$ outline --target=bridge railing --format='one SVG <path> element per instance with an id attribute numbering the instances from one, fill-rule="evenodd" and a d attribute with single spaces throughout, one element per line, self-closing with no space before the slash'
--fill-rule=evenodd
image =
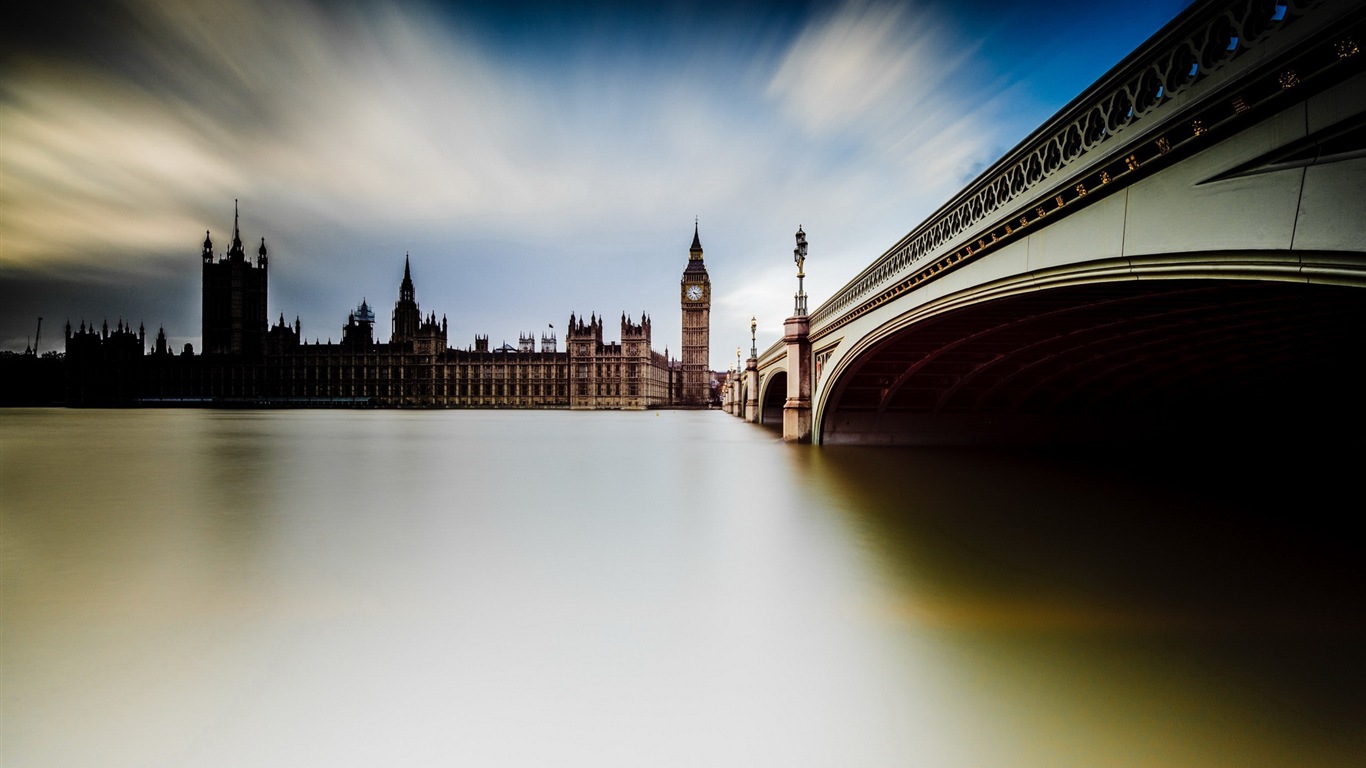
<path id="1" fill-rule="evenodd" d="M 1105 193 L 1124 185 L 1146 161 L 1168 153 L 1212 128 L 1200 119 L 1187 121 L 1176 132 L 1164 132 L 1164 121 L 1151 116 L 1172 107 L 1188 118 L 1191 99 L 1182 96 L 1320 6 L 1350 6 L 1353 0 L 1205 0 L 1192 5 L 968 185 L 811 313 L 812 336 L 849 320 L 850 312 L 930 279 L 964 259 L 997 249 L 1034 231 L 1045 217 L 1096 193 Z M 1248 105 L 1234 100 L 1225 111 L 1242 113 Z"/>

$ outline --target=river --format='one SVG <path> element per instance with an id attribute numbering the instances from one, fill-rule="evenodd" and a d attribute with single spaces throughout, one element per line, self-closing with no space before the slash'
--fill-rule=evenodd
<path id="1" fill-rule="evenodd" d="M 1165 454 L 796 447 L 720 412 L 286 411 L 0 409 L 0 748 L 5 766 L 779 766 L 1355 766 L 1366 751 L 1366 579 L 1361 538 L 1343 517 L 1360 517 L 1357 457 L 1283 449 L 1236 456 L 1190 448 Z"/>

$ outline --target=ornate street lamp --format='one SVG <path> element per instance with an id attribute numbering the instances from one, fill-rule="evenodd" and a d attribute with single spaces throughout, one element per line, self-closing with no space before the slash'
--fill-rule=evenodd
<path id="1" fill-rule="evenodd" d="M 751 316 L 751 358 L 757 358 L 756 333 L 757 323 L 756 316 Z"/>
<path id="2" fill-rule="evenodd" d="M 798 291 L 794 298 L 794 315 L 799 317 L 807 315 L 807 297 L 804 291 L 803 283 L 804 275 L 804 263 L 807 253 L 807 240 L 800 226 L 795 235 L 797 246 L 794 250 L 794 260 L 797 264 L 798 274 Z"/>

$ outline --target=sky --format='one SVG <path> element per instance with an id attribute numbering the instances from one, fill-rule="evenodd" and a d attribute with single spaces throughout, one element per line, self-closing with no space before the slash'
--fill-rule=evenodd
<path id="1" fill-rule="evenodd" d="M 299 318 L 306 339 L 337 340 L 349 312 L 364 299 L 378 309 L 377 336 L 386 340 L 406 255 L 422 311 L 448 317 L 450 346 L 465 349 L 477 334 L 515 344 L 521 333 L 564 332 L 570 313 L 606 315 L 605 339 L 617 340 L 619 315 L 651 316 L 654 348 L 676 356 L 680 341 L 679 283 L 696 223 L 712 283 L 711 362 L 717 371 L 734 364 L 737 346 L 748 352 L 750 317 L 757 318 L 760 352 L 779 337 L 797 286 L 792 251 L 798 225 L 807 233 L 806 288 L 813 309 L 982 171 L 1180 12 L 1186 2 L 875 2 L 463 2 L 308 0 L 19 0 L 0 32 L 0 349 L 23 350 L 43 317 L 40 351 L 61 350 L 63 324 L 129 322 L 200 347 L 200 246 L 208 229 L 219 252 L 232 240 L 235 200 L 249 255 L 264 237 L 270 253 L 269 317 Z"/>

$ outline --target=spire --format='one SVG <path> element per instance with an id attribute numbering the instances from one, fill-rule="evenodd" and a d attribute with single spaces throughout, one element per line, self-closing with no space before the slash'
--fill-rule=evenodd
<path id="1" fill-rule="evenodd" d="M 695 225 L 694 238 L 691 245 L 690 250 L 691 253 L 698 254 L 699 258 L 703 250 L 700 241 L 697 217 L 695 217 Z"/>
<path id="2" fill-rule="evenodd" d="M 405 253 L 405 264 L 404 275 L 400 287 L 400 301 L 415 301 L 415 289 L 411 275 L 409 254 Z"/>
<path id="3" fill-rule="evenodd" d="M 233 238 L 229 253 L 229 258 L 235 260 L 244 260 L 245 256 L 242 242 L 240 236 L 238 202 L 235 198 L 234 205 L 234 231 Z"/>

